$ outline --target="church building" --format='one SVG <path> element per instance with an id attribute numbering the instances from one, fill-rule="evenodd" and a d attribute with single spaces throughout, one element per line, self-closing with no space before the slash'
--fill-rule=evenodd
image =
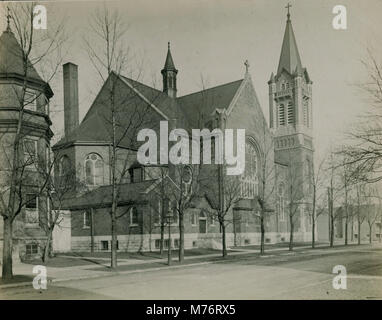
<path id="1" fill-rule="evenodd" d="M 229 212 L 230 222 L 227 226 L 227 246 L 260 244 L 260 220 L 259 195 L 266 199 L 269 213 L 265 220 L 265 243 L 287 242 L 292 227 L 295 241 L 309 241 L 311 237 L 311 226 L 310 211 L 312 189 L 313 155 L 312 83 L 307 70 L 302 64 L 290 17 L 289 11 L 277 71 L 272 73 L 268 82 L 269 94 L 269 123 L 265 120 L 249 71 L 249 63 L 245 63 L 244 78 L 179 97 L 176 90 L 183 84 L 177 82 L 177 74 L 183 70 L 176 68 L 169 43 L 164 66 L 162 70 L 163 88 L 159 90 L 117 73 L 111 73 L 80 124 L 79 121 L 78 80 L 78 66 L 72 63 L 64 64 L 64 100 L 65 136 L 52 147 L 56 161 L 55 177 L 62 177 L 70 171 L 74 172 L 78 192 L 65 201 L 64 208 L 70 217 L 70 228 L 62 229 L 70 243 L 65 247 L 56 247 L 56 251 L 111 251 L 111 230 L 112 180 L 118 181 L 118 213 L 117 229 L 118 251 L 139 251 L 156 250 L 160 248 L 162 202 L 157 198 L 164 179 L 171 179 L 177 165 L 142 165 L 137 160 L 137 129 L 149 127 L 159 133 L 160 121 L 167 121 L 170 128 L 180 128 L 191 134 L 191 129 L 245 129 L 246 135 L 245 150 L 245 171 L 238 179 L 240 186 L 240 194 Z M 185 234 L 185 248 L 200 247 L 221 248 L 221 229 L 217 220 L 208 213 L 214 209 L 207 192 L 201 192 L 187 209 L 184 216 Z M 165 211 L 173 211 L 171 243 L 166 230 L 164 234 L 165 245 L 177 248 L 179 244 L 178 218 L 170 198 Z M 113 161 L 113 143 L 117 143 L 117 162 Z M 117 178 L 113 173 L 111 163 L 116 163 Z M 112 139 L 112 132 L 121 139 Z M 219 189 L 219 183 L 215 180 L 214 185 Z"/>

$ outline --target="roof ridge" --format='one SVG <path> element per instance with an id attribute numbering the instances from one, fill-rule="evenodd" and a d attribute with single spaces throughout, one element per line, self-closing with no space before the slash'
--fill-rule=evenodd
<path id="1" fill-rule="evenodd" d="M 132 81 L 144 86 L 148 88 L 159 92 L 159 93 L 163 93 L 164 95 L 164 92 L 160 90 L 150 86 L 144 83 L 130 78 L 122 75 L 119 75 L 129 81 Z"/>
<path id="2" fill-rule="evenodd" d="M 210 90 L 221 87 L 223 86 L 232 84 L 236 82 L 242 81 L 245 79 L 243 78 L 237 80 L 225 83 L 212 87 L 198 91 L 187 94 L 176 98 L 176 100 L 195 94 L 200 94 L 201 92 Z"/>

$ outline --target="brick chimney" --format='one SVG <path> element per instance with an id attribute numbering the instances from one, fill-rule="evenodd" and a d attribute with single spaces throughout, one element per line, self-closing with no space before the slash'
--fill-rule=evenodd
<path id="1" fill-rule="evenodd" d="M 78 66 L 70 62 L 63 65 L 63 71 L 64 93 L 64 129 L 66 138 L 79 124 L 79 109 L 78 86 Z"/>

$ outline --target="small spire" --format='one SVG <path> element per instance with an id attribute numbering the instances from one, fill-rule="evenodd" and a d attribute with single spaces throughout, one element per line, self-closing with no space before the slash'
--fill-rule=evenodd
<path id="1" fill-rule="evenodd" d="M 10 10 L 8 6 L 7 9 L 7 16 L 6 14 L 7 22 L 7 26 L 6 31 L 11 31 L 10 26 L 10 20 L 12 17 L 10 14 Z"/>
<path id="2" fill-rule="evenodd" d="M 164 67 L 163 71 L 164 70 L 170 70 L 174 71 L 176 70 L 172 57 L 170 47 L 170 42 L 168 42 L 168 50 L 166 59 Z"/>
<path id="3" fill-rule="evenodd" d="M 287 10 L 287 21 L 290 21 L 290 8 L 293 6 L 288 2 L 287 6 L 285 7 Z"/>
<path id="4" fill-rule="evenodd" d="M 248 60 L 245 60 L 244 64 L 246 69 L 246 73 L 250 72 L 249 71 L 249 69 L 250 65 Z"/>

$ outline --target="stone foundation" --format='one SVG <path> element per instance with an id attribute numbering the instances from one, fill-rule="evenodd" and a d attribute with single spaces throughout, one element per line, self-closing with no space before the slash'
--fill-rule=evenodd
<path id="1" fill-rule="evenodd" d="M 151 251 L 156 251 L 160 249 L 158 245 L 160 238 L 160 234 L 150 235 L 146 234 L 144 235 L 120 235 L 117 237 L 118 241 L 118 250 L 122 252 L 139 252 L 150 251 L 150 242 L 151 244 Z M 208 248 L 221 250 L 222 246 L 222 239 L 221 233 L 212 233 L 206 234 L 190 233 L 184 235 L 185 245 L 185 249 L 198 248 Z M 260 245 L 261 233 L 255 233 L 237 233 L 239 234 L 229 233 L 226 234 L 226 241 L 227 247 L 253 245 Z M 71 237 L 71 251 L 76 252 L 91 252 L 91 241 L 90 237 Z M 94 236 L 94 251 L 104 251 L 109 252 L 111 249 L 111 236 Z M 280 243 L 289 241 L 289 233 L 279 233 L 273 232 L 265 234 L 265 244 L 271 244 Z M 299 232 L 294 234 L 294 242 L 307 242 L 311 240 L 311 234 Z M 171 235 L 171 246 L 178 249 L 179 234 L 175 233 Z M 102 247 L 104 241 L 108 241 L 107 248 Z M 165 233 L 164 241 L 168 240 L 168 235 Z"/>

